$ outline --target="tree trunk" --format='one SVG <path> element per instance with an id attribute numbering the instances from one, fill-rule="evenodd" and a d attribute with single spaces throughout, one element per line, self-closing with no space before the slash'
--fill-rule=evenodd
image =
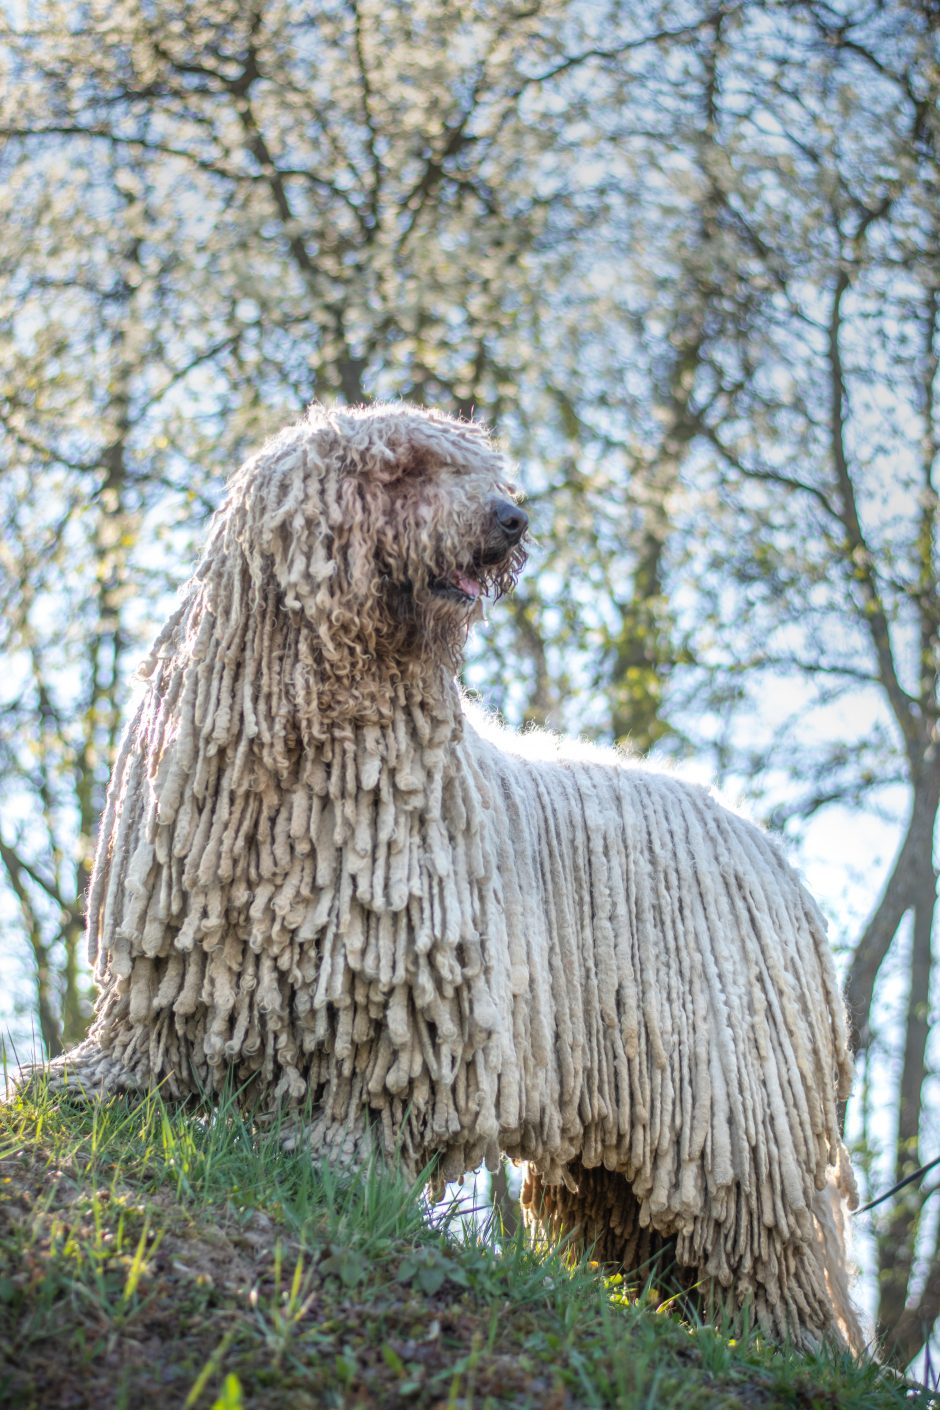
<path id="1" fill-rule="evenodd" d="M 492 1177 L 492 1202 L 494 1211 L 499 1218 L 503 1235 L 508 1239 L 512 1237 L 518 1228 L 520 1211 L 519 1200 L 513 1197 L 510 1190 L 507 1172 L 507 1161 L 502 1159 Z"/>
<path id="2" fill-rule="evenodd" d="M 922 863 L 910 892 L 914 916 L 909 972 L 910 980 L 906 1015 L 903 1063 L 899 1092 L 899 1107 L 894 1178 L 896 1183 L 914 1172 L 921 1165 L 920 1136 L 923 1084 L 926 1077 L 926 1052 L 929 1030 L 928 1022 L 932 935 L 936 903 L 936 871 L 932 863 L 930 836 L 921 837 Z M 907 1304 L 924 1195 L 917 1181 L 896 1195 L 887 1224 L 878 1239 L 880 1275 L 878 1319 L 878 1337 L 889 1352 L 896 1350 L 897 1335 Z"/>
<path id="3" fill-rule="evenodd" d="M 845 991 L 853 1047 L 857 1056 L 866 1049 L 871 1039 L 870 1019 L 878 973 L 904 917 L 914 904 L 923 883 L 923 857 L 926 848 L 928 855 L 935 832 L 937 815 L 940 805 L 940 778 L 934 765 L 932 777 L 915 789 L 909 821 L 893 867 L 879 901 L 854 951 L 846 980 Z"/>

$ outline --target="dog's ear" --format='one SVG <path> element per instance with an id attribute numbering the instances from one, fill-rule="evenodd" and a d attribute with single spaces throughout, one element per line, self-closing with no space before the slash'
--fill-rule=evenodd
<path id="1" fill-rule="evenodd" d="M 318 454 L 315 439 L 303 434 L 303 426 L 295 426 L 275 439 L 243 466 L 229 488 L 228 533 L 246 560 L 257 590 L 266 590 L 274 577 L 289 610 L 301 609 L 309 613 L 320 585 L 329 582 L 337 572 L 324 498 L 330 468 Z"/>
<path id="2" fill-rule="evenodd" d="M 378 582 L 375 536 L 388 495 L 387 484 L 365 472 L 367 455 L 330 421 L 310 426 L 302 422 L 270 444 L 233 480 L 230 530 L 248 564 L 257 591 L 266 594 L 276 588 L 280 607 L 289 614 L 302 614 L 316 630 L 328 651 L 342 649 L 343 643 L 360 643 L 382 627 L 378 619 L 383 598 Z M 383 458 L 394 476 L 400 474 L 390 455 Z"/>

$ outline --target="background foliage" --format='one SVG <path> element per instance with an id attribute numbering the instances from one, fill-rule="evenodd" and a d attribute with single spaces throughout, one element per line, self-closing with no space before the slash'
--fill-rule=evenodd
<path id="1" fill-rule="evenodd" d="M 796 843 L 807 820 L 832 817 L 832 836 L 857 809 L 892 822 L 899 851 L 886 879 L 864 878 L 869 918 L 841 942 L 863 1078 L 848 1126 L 875 1183 L 902 1177 L 940 1149 L 931 1018 L 937 995 L 935 930 L 940 608 L 937 580 L 940 46 L 934 1 L 513 0 L 327 0 L 312 10 L 248 0 L 33 0 L 5 7 L 0 22 L 0 602 L 0 852 L 4 949 L 28 960 L 38 1029 L 49 1054 L 81 1035 L 89 1013 L 80 914 L 96 821 L 135 661 L 189 567 L 201 528 L 243 453 L 310 401 L 401 397 L 494 421 L 520 465 L 539 539 L 530 574 L 478 643 L 467 677 L 512 718 L 584 730 L 669 757 L 690 756 L 752 792 L 755 806 Z M 877 1219 L 878 1329 L 905 1363 L 919 1352 L 940 1309 L 940 1243 L 931 1186 L 913 1183 Z"/>

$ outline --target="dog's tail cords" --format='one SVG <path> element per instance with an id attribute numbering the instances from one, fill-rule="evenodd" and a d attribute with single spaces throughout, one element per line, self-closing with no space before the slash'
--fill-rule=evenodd
<path id="1" fill-rule="evenodd" d="M 906 1186 L 919 1179 L 933 1168 L 940 1164 L 940 1155 L 913 1172 L 886 1191 L 853 1212 L 853 1217 L 865 1213 L 888 1199 Z"/>

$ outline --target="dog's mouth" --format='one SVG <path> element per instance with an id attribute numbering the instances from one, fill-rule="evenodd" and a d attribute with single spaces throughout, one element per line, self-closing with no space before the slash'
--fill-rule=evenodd
<path id="1" fill-rule="evenodd" d="M 464 605 L 474 605 L 485 593 L 485 581 L 477 574 L 481 571 L 475 567 L 467 569 L 456 569 L 444 576 L 430 578 L 429 586 L 433 596 Z"/>
<path id="2" fill-rule="evenodd" d="M 484 548 L 459 566 L 428 568 L 424 580 L 406 579 L 397 583 L 389 572 L 386 581 L 397 597 L 396 613 L 403 618 L 413 617 L 418 603 L 447 605 L 453 613 L 453 620 L 468 624 L 484 599 L 497 600 L 511 590 L 526 561 L 525 548 L 519 543 L 507 553 L 505 549 Z"/>
<path id="3" fill-rule="evenodd" d="M 508 552 L 502 547 L 488 548 L 478 553 L 465 565 L 437 575 L 430 575 L 428 583 L 431 594 L 435 597 L 465 607 L 473 606 L 488 595 L 498 598 L 508 591 L 525 561 L 525 553 L 521 546 L 515 547 Z"/>

